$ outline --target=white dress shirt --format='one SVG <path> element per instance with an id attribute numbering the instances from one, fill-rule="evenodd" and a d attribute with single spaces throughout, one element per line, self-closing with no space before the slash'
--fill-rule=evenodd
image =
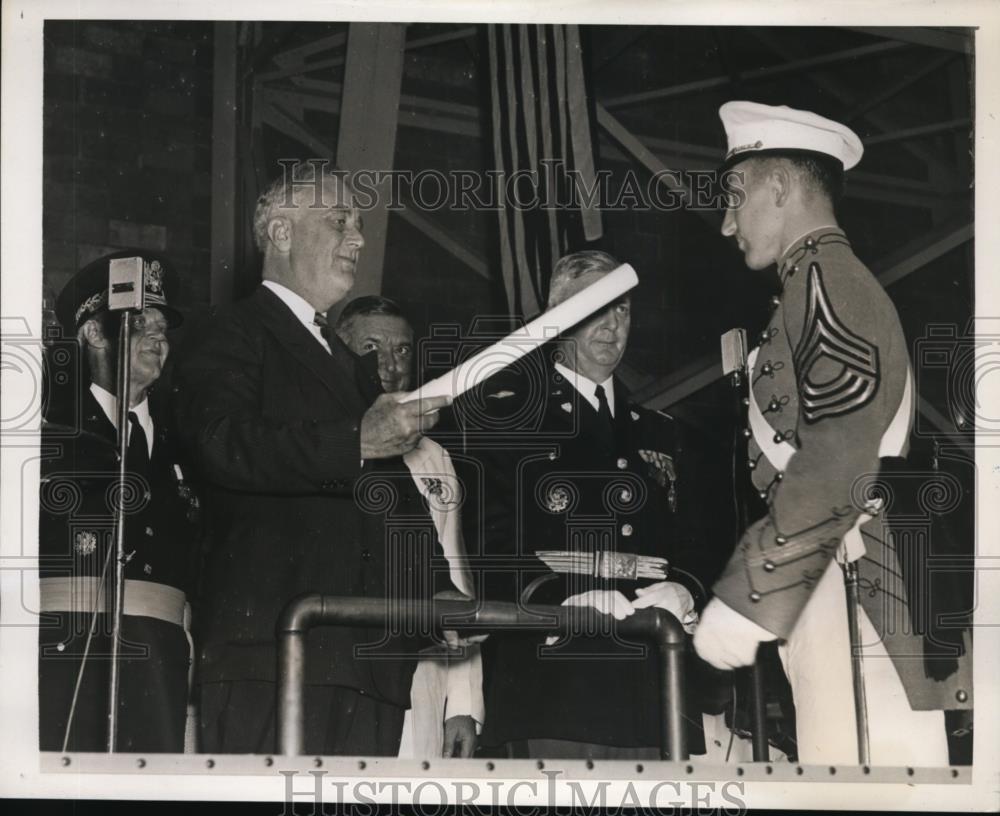
<path id="1" fill-rule="evenodd" d="M 323 338 L 320 328 L 314 322 L 316 311 L 304 298 L 283 285 L 271 280 L 265 280 L 262 284 L 278 296 L 328 353 L 332 353 L 327 341 Z"/>
<path id="2" fill-rule="evenodd" d="M 117 397 L 95 383 L 91 383 L 90 389 L 99 405 L 117 431 L 118 406 Z M 149 409 L 148 398 L 144 398 L 140 403 L 130 410 L 135 413 L 139 423 L 145 434 L 150 457 L 152 457 L 154 438 L 154 425 Z M 131 435 L 131 423 L 127 434 Z"/>
<path id="3" fill-rule="evenodd" d="M 596 394 L 596 389 L 599 384 L 603 387 L 611 415 L 615 417 L 615 400 L 613 384 L 613 375 L 609 376 L 604 382 L 598 384 L 583 375 L 568 368 L 560 363 L 556 363 L 555 368 L 587 401 L 593 407 L 595 411 L 599 411 L 599 404 Z"/>

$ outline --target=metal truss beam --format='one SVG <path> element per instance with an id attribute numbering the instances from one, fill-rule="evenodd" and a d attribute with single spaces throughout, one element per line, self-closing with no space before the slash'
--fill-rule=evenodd
<path id="1" fill-rule="evenodd" d="M 956 226 L 952 224 L 934 231 L 912 242 L 874 265 L 872 270 L 883 286 L 887 288 L 940 257 L 974 238 L 974 224 L 967 223 Z"/>
<path id="2" fill-rule="evenodd" d="M 600 127 L 632 157 L 653 174 L 670 172 L 670 168 L 600 104 L 595 105 L 597 121 Z M 688 186 L 673 179 L 668 175 L 663 175 L 660 182 L 672 191 L 686 196 L 688 201 L 692 200 L 692 192 Z M 692 209 L 691 211 L 709 223 L 713 229 L 719 227 L 720 219 L 717 212 L 713 211 Z"/>
<path id="3" fill-rule="evenodd" d="M 342 110 L 336 147 L 336 166 L 349 169 L 392 170 L 394 162 L 398 124 L 398 115 L 404 63 L 405 24 L 351 23 L 349 27 L 341 104 Z M 365 214 L 365 250 L 358 259 L 358 269 L 353 293 L 354 297 L 381 293 L 389 212 L 386 207 L 376 207 Z"/>
<path id="4" fill-rule="evenodd" d="M 411 207 L 405 206 L 407 202 L 403 201 L 404 209 L 392 211 L 444 249 L 477 275 L 487 280 L 491 279 L 487 262 L 466 247 L 458 240 Z M 287 136 L 299 142 L 314 152 L 317 157 L 333 157 L 332 146 L 326 143 L 322 136 L 287 112 L 272 100 L 264 97 L 261 114 L 262 121 Z"/>
<path id="5" fill-rule="evenodd" d="M 347 33 L 341 32 L 317 40 L 298 47 L 274 54 L 271 58 L 279 66 L 278 70 L 260 73 L 257 77 L 257 81 L 268 82 L 308 73 L 327 68 L 338 67 L 344 63 L 344 55 L 339 55 L 321 60 L 306 62 L 306 58 L 312 55 L 341 48 L 347 43 Z M 405 42 L 403 47 L 406 52 L 437 44 L 474 37 L 478 29 L 472 26 L 441 34 L 418 38 Z"/>
<path id="6" fill-rule="evenodd" d="M 440 34 L 428 36 L 407 41 L 405 45 L 405 50 L 410 51 L 433 45 L 460 40 L 467 39 L 476 36 L 478 30 L 476 26 L 471 26 Z"/>
<path id="7" fill-rule="evenodd" d="M 929 75 L 944 68 L 947 64 L 956 59 L 955 55 L 948 53 L 928 62 L 913 72 L 908 73 L 896 82 L 884 88 L 880 89 L 863 101 L 857 104 L 846 114 L 840 118 L 843 124 L 849 125 L 856 119 L 894 97 L 907 88 Z"/>
<path id="8" fill-rule="evenodd" d="M 955 130 L 969 129 L 973 126 L 970 118 L 958 118 L 949 120 L 877 135 L 868 137 L 863 140 L 863 144 L 867 147 L 890 142 L 922 138 L 944 132 Z"/>
<path id="9" fill-rule="evenodd" d="M 943 49 L 970 55 L 973 51 L 973 39 L 971 33 L 951 31 L 931 28 L 907 27 L 844 27 L 846 29 L 900 42 Z"/>
<path id="10" fill-rule="evenodd" d="M 758 28 L 747 29 L 760 41 L 777 53 L 792 59 L 802 54 L 802 46 L 790 39 L 784 39 L 774 36 L 771 32 Z M 955 170 L 950 164 L 918 144 L 903 142 L 902 148 L 932 169 L 945 174 L 952 174 Z M 843 83 L 829 76 L 813 76 L 812 81 L 820 88 L 848 106 L 856 104 L 853 91 Z M 869 110 L 863 114 L 863 118 L 880 130 L 886 132 L 894 132 L 899 130 L 899 124 L 878 110 Z"/>
<path id="11" fill-rule="evenodd" d="M 845 61 L 881 55 L 899 50 L 908 46 L 898 42 L 882 42 L 811 57 L 806 57 L 777 65 L 740 72 L 739 77 L 743 83 L 768 79 L 793 73 L 807 72 L 814 69 L 826 67 Z M 638 104 L 661 100 L 728 86 L 732 83 L 732 77 L 727 74 L 679 84 L 653 90 L 625 95 L 605 100 L 602 104 L 608 109 L 613 109 Z"/>
<path id="12" fill-rule="evenodd" d="M 845 193 L 849 199 L 870 200 L 923 209 L 930 209 L 959 201 L 968 194 L 966 190 L 942 189 L 929 183 L 891 176 L 851 172 Z M 668 154 L 658 150 L 652 151 L 662 165 L 677 171 L 704 171 L 715 167 L 721 151 L 710 151 L 713 155 L 713 161 L 686 153 L 672 151 Z M 633 159 L 613 144 L 602 139 L 599 144 L 600 154 L 604 159 L 631 164 Z M 676 147 L 680 144 L 638 135 L 637 140 L 648 147 L 653 148 L 665 142 Z"/>

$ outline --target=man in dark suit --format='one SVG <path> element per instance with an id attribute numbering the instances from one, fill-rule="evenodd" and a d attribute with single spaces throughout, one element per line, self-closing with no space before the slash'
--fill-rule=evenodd
<path id="1" fill-rule="evenodd" d="M 115 519 L 111 500 L 118 480 L 116 375 L 120 312 L 108 312 L 109 261 L 114 258 L 143 256 L 146 310 L 131 316 L 129 415 L 125 529 L 125 577 L 117 741 L 119 751 L 183 751 L 190 657 L 186 599 L 197 532 L 198 500 L 187 483 L 164 425 L 151 414 L 148 395 L 161 374 L 169 349 L 166 330 L 181 323 L 180 314 L 167 303 L 168 270 L 165 260 L 140 250 L 116 252 L 91 262 L 68 283 L 57 298 L 57 313 L 64 330 L 78 342 L 80 376 L 63 383 L 52 381 L 42 438 L 43 453 L 39 535 L 41 604 L 39 682 L 40 742 L 41 750 L 106 751 L 110 656 L 109 573 L 114 569 Z M 52 354 L 76 357 L 66 346 L 56 346 Z"/>
<path id="2" fill-rule="evenodd" d="M 263 284 L 250 297 L 212 316 L 209 328 L 178 365 L 174 396 L 179 431 L 196 459 L 206 486 L 206 510 L 211 522 L 213 546 L 207 560 L 200 672 L 202 749 L 209 751 L 270 753 L 274 750 L 275 624 L 285 603 L 304 592 L 381 598 L 413 578 L 422 556 L 407 554 L 389 534 L 407 520 L 428 518 L 400 457 L 415 446 L 447 399 L 399 403 L 396 396 L 382 394 L 376 372 L 359 366 L 357 358 L 328 327 L 323 315 L 350 290 L 363 241 L 360 216 L 347 190 L 335 177 L 317 174 L 313 165 L 300 165 L 270 186 L 259 200 L 254 219 L 255 240 L 263 256 Z M 362 646 L 382 642 L 384 631 L 325 626 L 309 637 L 306 682 L 306 749 L 309 753 L 388 755 L 396 753 L 413 667 L 402 646 L 366 655 Z M 421 534 L 434 529 L 421 521 Z"/>
<path id="3" fill-rule="evenodd" d="M 496 632 L 485 642 L 486 718 L 482 743 L 501 747 L 513 757 L 592 758 L 659 758 L 659 679 L 654 656 L 640 643 L 626 644 L 615 638 L 613 622 L 649 605 L 665 608 L 690 627 L 703 596 L 700 554 L 680 541 L 676 513 L 680 497 L 675 459 L 675 429 L 672 420 L 632 404 L 614 373 L 623 356 L 631 324 L 630 298 L 623 296 L 564 335 L 549 354 L 528 356 L 518 372 L 502 373 L 487 383 L 482 393 L 483 423 L 494 430 L 482 457 L 487 483 L 483 524 L 484 555 L 508 557 L 511 569 L 483 574 L 486 599 L 585 606 L 596 610 L 594 635 L 549 645 L 538 632 Z M 587 251 L 565 256 L 555 265 L 550 286 L 550 309 L 620 265 L 606 253 Z M 702 753 L 700 715 L 691 710 L 690 750 Z"/>
<path id="4" fill-rule="evenodd" d="M 424 658 L 415 672 L 411 692 L 412 705 L 408 722 L 404 726 L 400 756 L 449 756 L 470 757 L 476 747 L 477 729 L 483 720 L 481 662 L 478 645 L 469 644 L 466 659 L 453 655 L 443 659 Z M 382 388 L 387 392 L 405 391 L 412 387 L 414 330 L 398 303 L 381 296 L 369 295 L 354 299 L 343 308 L 335 327 L 336 333 L 353 352 L 359 356 L 374 355 Z M 448 598 L 454 589 L 472 592 L 471 584 L 456 573 L 461 569 L 456 565 L 441 573 L 443 596 Z M 464 553 L 461 539 L 439 530 L 442 553 L 450 564 Z M 440 472 L 430 478 L 440 481 Z"/>

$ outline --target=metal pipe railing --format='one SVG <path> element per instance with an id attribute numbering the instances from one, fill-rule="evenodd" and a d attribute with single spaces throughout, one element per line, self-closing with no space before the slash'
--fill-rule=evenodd
<path id="1" fill-rule="evenodd" d="M 369 627 L 384 625 L 390 608 L 385 599 L 348 597 L 307 594 L 294 599 L 284 607 L 277 624 L 277 693 L 276 730 L 277 752 L 286 755 L 301 755 L 304 751 L 304 685 L 306 656 L 306 636 L 310 629 L 321 626 L 346 626 Z M 480 632 L 496 629 L 523 628 L 565 636 L 583 632 L 594 611 L 586 608 L 491 602 L 440 600 L 397 602 L 390 609 L 394 620 L 404 624 L 430 620 L 443 623 L 442 628 Z M 685 693 L 683 678 L 685 634 L 680 622 L 663 609 L 646 608 L 615 624 L 616 633 L 624 637 L 646 640 L 657 650 L 660 670 L 661 726 L 661 754 L 664 759 L 683 760 L 689 757 L 684 723 Z"/>

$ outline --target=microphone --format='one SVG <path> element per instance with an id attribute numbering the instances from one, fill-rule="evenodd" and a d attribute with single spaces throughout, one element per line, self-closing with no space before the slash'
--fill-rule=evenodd
<path id="1" fill-rule="evenodd" d="M 744 328 L 734 328 L 721 335 L 720 339 L 723 375 L 731 375 L 733 386 L 740 387 L 742 380 L 742 376 L 747 364 L 747 336 Z"/>
<path id="2" fill-rule="evenodd" d="M 109 278 L 108 307 L 109 311 L 132 310 L 142 311 L 144 309 L 145 291 L 143 278 L 144 274 L 144 261 L 142 257 L 131 257 L 127 258 L 112 259 L 109 263 Z"/>

